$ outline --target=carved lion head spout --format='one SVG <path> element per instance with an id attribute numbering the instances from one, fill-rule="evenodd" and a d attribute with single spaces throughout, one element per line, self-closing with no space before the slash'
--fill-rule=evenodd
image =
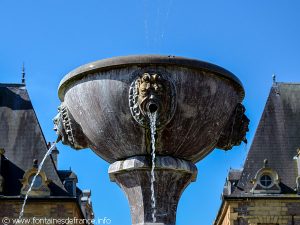
<path id="1" fill-rule="evenodd" d="M 148 118 L 149 113 L 156 113 L 158 118 L 157 126 L 161 126 L 164 125 L 170 120 L 174 113 L 175 107 L 175 89 L 171 81 L 167 77 L 157 73 L 144 72 L 141 76 L 137 77 L 135 81 L 131 83 L 129 98 L 129 102 L 132 115 L 137 122 L 144 126 L 148 125 L 147 124 Z"/>
<path id="2" fill-rule="evenodd" d="M 88 147 L 88 143 L 85 136 L 82 131 L 80 125 L 76 123 L 73 117 L 66 106 L 62 103 L 58 108 L 58 114 L 53 118 L 54 128 L 53 128 L 56 133 L 58 137 L 56 142 L 62 141 L 63 144 L 68 145 L 75 149 L 79 149 L 86 148 Z"/>
<path id="3" fill-rule="evenodd" d="M 55 132 L 57 136 L 56 144 L 57 143 L 60 141 L 65 142 L 65 136 L 63 132 L 63 128 L 61 120 L 60 113 L 58 113 L 53 119 L 54 126 L 53 129 Z"/>
<path id="4" fill-rule="evenodd" d="M 227 124 L 221 134 L 216 147 L 224 150 L 228 150 L 232 149 L 233 146 L 237 146 L 241 144 L 241 142 L 247 143 L 246 134 L 249 130 L 248 128 L 250 120 L 248 118 L 245 114 L 246 109 L 245 108 L 240 102 L 236 107 L 230 118 L 227 123 Z"/>
<path id="5" fill-rule="evenodd" d="M 150 113 L 160 112 L 161 111 L 163 106 L 163 102 L 165 102 L 169 96 L 168 95 L 164 95 L 164 91 L 167 87 L 166 88 L 163 84 L 162 79 L 158 74 L 154 74 L 150 75 L 149 73 L 144 73 L 142 77 L 137 81 L 138 95 L 138 101 L 139 107 L 141 111 L 144 115 Z"/>

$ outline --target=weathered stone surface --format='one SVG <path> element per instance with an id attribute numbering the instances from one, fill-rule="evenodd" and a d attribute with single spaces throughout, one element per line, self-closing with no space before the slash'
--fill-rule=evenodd
<path id="1" fill-rule="evenodd" d="M 60 84 L 59 95 L 63 109 L 55 121 L 58 134 L 65 144 L 77 149 L 88 147 L 105 160 L 112 163 L 109 169 L 110 179 L 118 184 L 124 191 L 130 204 L 133 225 L 175 225 L 177 205 L 182 193 L 189 183 L 196 180 L 197 169 L 193 163 L 199 161 L 212 151 L 219 144 L 223 149 L 228 149 L 244 140 L 248 125 L 248 121 L 244 120 L 244 109 L 240 103 L 244 97 L 244 91 L 240 82 L 232 73 L 218 66 L 200 61 L 178 57 L 146 55 L 140 56 L 118 57 L 94 62 L 80 67 L 66 75 Z M 156 125 L 155 143 L 156 162 L 154 187 L 156 202 L 156 222 L 152 217 L 151 196 L 151 157 L 149 115 L 155 112 L 157 116 Z"/>
<path id="2" fill-rule="evenodd" d="M 73 118 L 70 122 L 75 129 L 80 129 L 80 132 L 72 131 L 67 133 L 73 134 L 83 133 L 86 137 L 80 136 L 74 142 L 78 146 L 89 147 L 105 160 L 111 163 L 126 158 L 138 155 L 146 155 L 150 153 L 149 140 L 150 135 L 146 125 L 144 115 L 140 115 L 145 108 L 143 104 L 143 97 L 151 99 L 155 104 L 159 111 L 156 152 L 160 155 L 168 155 L 196 162 L 202 159 L 216 147 L 220 136 L 237 105 L 242 101 L 244 94 L 242 85 L 234 75 L 224 69 L 214 65 L 196 60 L 175 57 L 159 56 L 131 56 L 98 61 L 79 68 L 67 75 L 62 81 L 59 88 L 59 97 Z M 150 81 L 137 86 L 137 90 L 145 93 L 135 96 L 132 92 L 132 84 L 143 78 L 148 73 Z M 70 139 L 76 138 L 74 134 Z M 239 144 L 239 139 L 234 141 Z M 136 101 L 131 100 L 136 97 Z"/>
<path id="3" fill-rule="evenodd" d="M 176 212 L 178 203 L 181 195 L 185 188 L 192 182 L 196 180 L 197 172 L 197 168 L 193 163 L 183 160 L 177 159 L 170 157 L 157 157 L 155 171 L 155 181 L 154 185 L 156 204 L 156 223 L 153 223 L 152 218 L 151 195 L 151 173 L 151 159 L 144 156 L 139 156 L 122 161 L 118 161 L 112 164 L 109 169 L 109 173 L 111 181 L 115 182 L 122 188 L 126 195 L 130 204 L 131 216 L 133 225 L 175 225 L 176 219 Z"/>
<path id="4" fill-rule="evenodd" d="M 242 104 L 237 104 L 236 108 L 232 114 L 221 134 L 219 140 L 216 147 L 225 150 L 229 150 L 233 148 L 233 146 L 237 146 L 241 144 L 241 142 L 247 143 L 246 134 L 249 131 L 248 126 L 250 121 L 245 114 L 244 115 L 246 109 L 245 108 Z"/>
<path id="5" fill-rule="evenodd" d="M 277 198 L 272 198 L 272 195 L 268 198 L 262 199 L 239 199 L 228 201 L 224 204 L 215 221 L 213 225 L 259 225 L 269 224 L 272 225 L 300 225 L 300 199 L 296 195 L 287 197 L 281 196 Z"/>

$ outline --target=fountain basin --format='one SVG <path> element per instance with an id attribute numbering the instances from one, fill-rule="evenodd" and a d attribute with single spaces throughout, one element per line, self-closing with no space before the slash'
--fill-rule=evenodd
<path id="1" fill-rule="evenodd" d="M 147 113 L 152 110 L 157 111 L 158 115 L 156 142 L 156 154 L 162 156 L 166 155 L 194 162 L 201 160 L 216 147 L 227 150 L 244 141 L 249 121 L 244 115 L 244 108 L 241 104 L 244 97 L 244 91 L 241 83 L 238 78 L 228 71 L 216 65 L 196 60 L 171 56 L 142 55 L 136 56 L 118 57 L 97 61 L 78 68 L 66 75 L 61 82 L 58 90 L 61 103 L 60 114 L 56 120 L 56 130 L 65 143 L 77 149 L 90 148 L 101 157 L 110 163 L 135 156 L 150 154 L 150 135 L 147 117 Z"/>

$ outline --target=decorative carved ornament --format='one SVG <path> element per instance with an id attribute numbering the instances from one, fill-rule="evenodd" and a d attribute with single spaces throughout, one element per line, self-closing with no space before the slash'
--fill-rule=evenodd
<path id="1" fill-rule="evenodd" d="M 76 123 L 72 116 L 67 107 L 63 102 L 58 108 L 58 114 L 54 117 L 53 121 L 54 125 L 54 129 L 59 138 L 60 139 L 61 139 L 63 144 L 68 145 L 75 149 L 80 149 L 87 148 L 88 144 L 85 137 L 79 124 Z"/>
<path id="2" fill-rule="evenodd" d="M 50 190 L 48 186 L 48 185 L 50 182 L 50 180 L 48 180 L 46 175 L 42 170 L 36 178 L 31 191 L 29 194 L 29 196 L 34 197 L 46 197 L 50 196 Z M 38 170 L 36 167 L 33 167 L 25 172 L 23 179 L 20 180 L 22 184 L 21 193 L 21 195 L 26 195 L 26 194 L 29 189 L 33 179 L 36 174 Z"/>
<path id="3" fill-rule="evenodd" d="M 57 135 L 61 137 L 63 143 L 72 146 L 74 146 L 75 141 L 73 133 L 72 124 L 70 117 L 70 114 L 66 106 L 62 103 L 58 108 L 58 113 L 54 119 L 53 118 L 54 126 L 54 130 L 56 131 Z"/>
<path id="4" fill-rule="evenodd" d="M 249 130 L 248 128 L 250 120 L 249 120 L 245 114 L 244 114 L 246 110 L 244 106 L 240 103 L 236 105 L 236 107 L 228 121 L 223 131 L 222 131 L 220 136 L 216 147 L 220 149 L 226 150 L 230 150 L 233 146 L 237 146 L 241 144 L 241 142 L 247 143 L 246 134 Z"/>
<path id="5" fill-rule="evenodd" d="M 129 104 L 131 113 L 136 122 L 137 122 L 144 127 L 148 127 L 149 121 L 148 114 L 156 112 L 157 114 L 157 127 L 159 128 L 167 124 L 172 118 L 174 114 L 176 107 L 176 95 L 175 86 L 167 74 L 163 73 L 153 72 L 144 72 L 136 76 L 135 80 L 131 83 L 129 91 Z"/>

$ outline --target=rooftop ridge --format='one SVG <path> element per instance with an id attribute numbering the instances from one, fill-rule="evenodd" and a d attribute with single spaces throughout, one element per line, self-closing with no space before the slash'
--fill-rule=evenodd
<path id="1" fill-rule="evenodd" d="M 277 84 L 282 85 L 300 85 L 300 82 L 278 82 L 276 81 L 274 85 L 279 85 Z"/>
<path id="2" fill-rule="evenodd" d="M 0 83 L 0 87 L 26 87 L 26 85 L 25 84 L 17 83 Z"/>

